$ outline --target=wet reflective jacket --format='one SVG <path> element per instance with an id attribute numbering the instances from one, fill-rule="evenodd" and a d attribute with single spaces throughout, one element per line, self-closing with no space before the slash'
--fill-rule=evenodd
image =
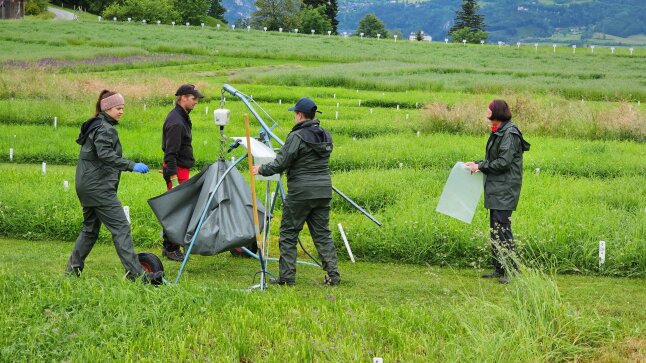
<path id="1" fill-rule="evenodd" d="M 278 153 L 276 159 L 272 162 L 261 166 L 258 174 L 268 176 L 286 171 L 288 191 L 288 198 L 292 200 L 301 200 L 327 198 L 332 198 L 332 185 L 329 167 L 329 159 L 333 149 L 332 138 L 329 133 L 320 127 L 320 123 L 318 119 L 302 121 L 295 125 L 286 140 L 284 145 Z"/>
<path id="2" fill-rule="evenodd" d="M 522 184 L 523 170 L 523 152 L 530 150 L 530 144 L 525 141 L 520 130 L 509 120 L 508 122 L 502 124 L 497 131 L 491 133 L 486 148 L 486 159 L 478 163 L 479 170 L 484 174 L 485 208 L 499 210 L 516 210 L 518 203 Z"/>
<path id="3" fill-rule="evenodd" d="M 96 117 L 88 120 L 82 125 L 80 135 L 76 141 L 81 147 L 76 171 L 75 182 L 77 195 L 83 207 L 91 207 L 105 205 L 120 204 L 117 194 L 121 171 L 132 171 L 134 166 L 135 162 L 122 158 L 122 148 L 117 131 L 114 127 L 118 122 L 103 112 Z"/>
<path id="4" fill-rule="evenodd" d="M 164 162 L 166 165 L 163 169 L 163 174 L 165 178 L 178 174 L 178 167 L 188 168 L 189 169 L 193 167 L 195 162 L 192 144 L 192 123 L 188 114 L 182 107 L 177 104 L 175 108 L 168 114 L 163 126 L 162 139 L 162 149 L 164 152 Z"/>

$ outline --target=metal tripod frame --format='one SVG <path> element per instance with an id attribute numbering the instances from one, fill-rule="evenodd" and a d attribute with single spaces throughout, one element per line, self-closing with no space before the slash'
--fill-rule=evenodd
<path id="1" fill-rule="evenodd" d="M 234 161 L 225 171 L 218 181 L 215 188 L 211 193 L 202 213 L 195 232 L 186 251 L 184 259 L 174 283 L 178 283 L 189 259 L 190 254 L 207 214 L 208 207 L 225 178 L 233 168 L 247 157 L 247 153 Z M 229 85 L 225 84 L 222 89 L 222 99 L 225 91 L 240 99 L 247 107 L 252 114 L 258 121 L 265 134 L 262 141 L 271 148 L 271 139 L 275 140 L 279 145 L 283 146 L 284 142 L 279 138 L 265 122 L 251 104 L 248 96 Z M 266 261 L 276 261 L 279 259 L 273 258 L 269 258 L 268 252 L 268 248 L 264 247 L 260 253 L 256 254 L 243 247 L 243 249 L 246 253 L 259 260 L 261 267 L 261 272 L 263 278 L 266 275 Z M 379 226 L 383 225 L 376 218 L 339 190 L 333 186 L 333 191 L 373 222 Z M 268 212 L 265 207 L 264 228 L 263 239 L 269 243 L 269 223 L 277 201 L 278 193 L 275 193 Z M 282 200 L 285 200 L 285 194 L 281 179 L 278 179 L 276 189 L 280 194 Z M 264 290 L 266 282 L 261 278 L 261 284 L 250 287 Z M 303 261 L 297 261 L 297 263 L 306 265 L 319 266 L 319 265 Z M 271 182 L 267 181 L 267 192 Z M 266 192 L 266 201 L 268 196 Z"/>
<path id="2" fill-rule="evenodd" d="M 278 136 L 273 133 L 272 128 L 269 127 L 250 103 L 250 97 L 239 91 L 230 85 L 224 83 L 222 90 L 240 99 L 247 107 L 252 114 L 258 121 L 266 135 L 265 142 L 269 142 L 268 146 L 271 146 L 271 139 L 275 140 L 281 147 L 285 144 Z M 363 214 L 372 221 L 379 226 L 383 225 L 377 219 L 351 199 L 335 187 L 333 185 L 332 189 L 342 198 L 352 205 L 357 210 Z"/>

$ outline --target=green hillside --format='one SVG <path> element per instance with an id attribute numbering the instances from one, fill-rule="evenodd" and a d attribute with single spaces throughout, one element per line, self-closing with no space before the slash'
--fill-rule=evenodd
<path id="1" fill-rule="evenodd" d="M 567 42 L 580 44 L 597 43 L 593 33 L 602 33 L 614 36 L 612 44 L 635 44 L 622 39 L 646 34 L 646 6 L 642 0 L 564 0 L 542 1 L 512 0 L 491 0 L 481 2 L 481 13 L 485 15 L 486 29 L 490 34 L 490 41 L 504 41 L 512 44 L 518 41 L 553 41 L 555 36 L 569 35 Z M 457 0 L 399 1 L 357 1 L 349 0 L 340 2 L 340 29 L 354 31 L 358 22 L 365 14 L 373 12 L 383 19 L 389 29 L 401 29 L 405 34 L 422 30 L 439 40 L 444 39 L 461 1 Z M 606 36 L 605 40 L 612 39 Z"/>

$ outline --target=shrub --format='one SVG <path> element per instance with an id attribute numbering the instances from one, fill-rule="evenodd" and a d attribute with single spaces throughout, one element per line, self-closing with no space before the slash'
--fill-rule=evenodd
<path id="1" fill-rule="evenodd" d="M 134 21 L 140 21 L 144 20 L 156 22 L 158 20 L 166 24 L 172 21 L 178 22 L 182 20 L 179 12 L 174 7 L 172 0 L 126 0 L 121 4 L 114 2 L 103 11 L 103 17 L 110 19 L 114 17 L 120 20 L 130 17 Z"/>
<path id="2" fill-rule="evenodd" d="M 48 4 L 48 0 L 29 0 L 25 5 L 25 15 L 38 15 L 47 11 Z"/>

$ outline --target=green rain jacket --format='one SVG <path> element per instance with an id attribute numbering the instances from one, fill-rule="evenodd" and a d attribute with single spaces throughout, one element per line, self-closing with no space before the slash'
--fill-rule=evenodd
<path id="1" fill-rule="evenodd" d="M 114 127 L 118 122 L 103 112 L 96 116 L 86 121 L 82 126 L 77 142 L 81 147 L 76 171 L 75 182 L 77 195 L 83 207 L 90 207 L 106 205 L 120 204 L 117 194 L 121 171 L 132 171 L 136 162 L 122 158 L 122 148 L 117 131 Z"/>
<path id="2" fill-rule="evenodd" d="M 278 153 L 276 159 L 272 162 L 261 166 L 258 173 L 265 176 L 281 173 L 286 170 L 288 191 L 288 198 L 292 200 L 302 200 L 326 198 L 332 198 L 332 185 L 329 167 L 329 159 L 333 149 L 332 138 L 329 133 L 320 127 L 321 122 L 317 119 L 303 121 L 295 125 L 286 140 L 284 145 Z"/>
<path id="3" fill-rule="evenodd" d="M 523 173 L 523 152 L 530 150 L 530 144 L 525 141 L 520 130 L 509 120 L 503 124 L 496 132 L 491 132 L 486 148 L 486 159 L 477 163 L 480 171 L 484 174 L 485 208 L 497 210 L 516 210 L 520 195 Z"/>

